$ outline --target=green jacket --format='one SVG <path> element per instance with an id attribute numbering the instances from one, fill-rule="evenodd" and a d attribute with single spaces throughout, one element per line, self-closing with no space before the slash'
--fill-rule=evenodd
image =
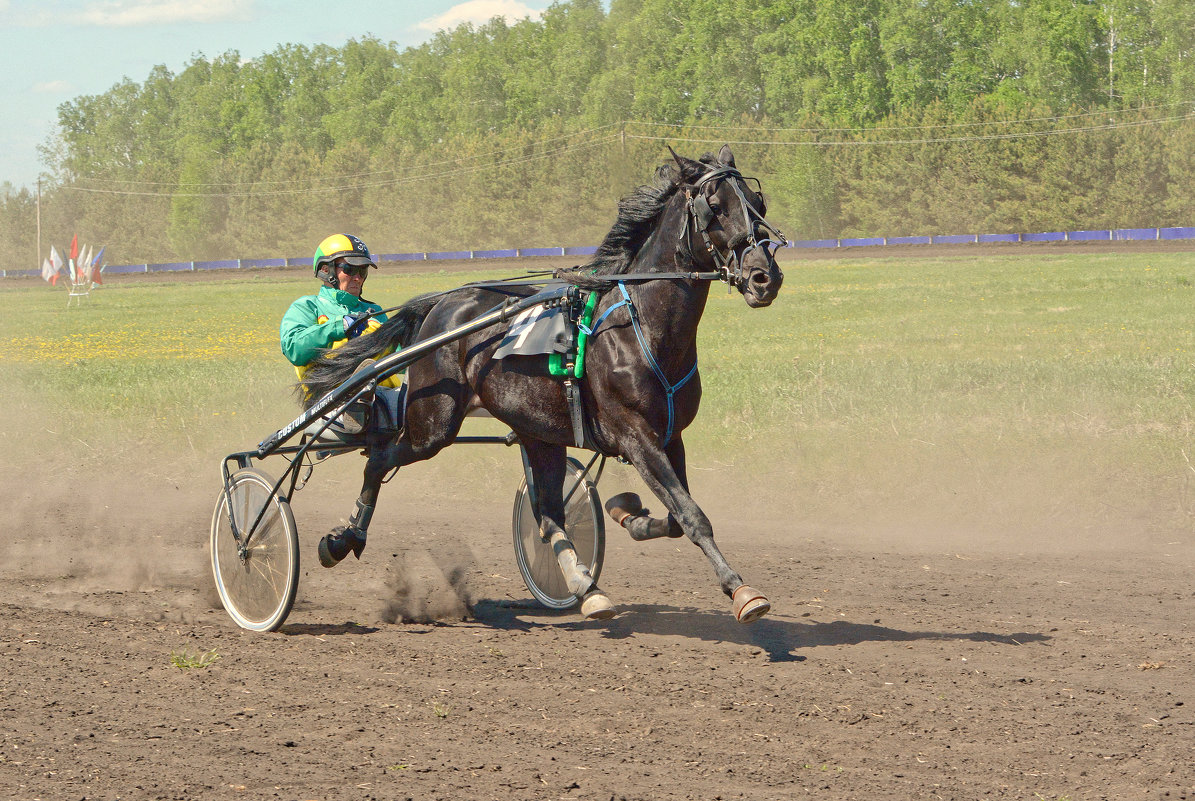
<path id="1" fill-rule="evenodd" d="M 299 298 L 289 308 L 282 319 L 280 327 L 280 341 L 283 354 L 296 368 L 302 368 L 318 356 L 321 349 L 335 347 L 337 343 L 346 339 L 343 322 L 343 316 L 355 313 L 381 311 L 381 307 L 373 302 L 355 297 L 349 293 L 325 286 L 320 289 L 318 294 Z M 383 313 L 371 318 L 379 324 L 387 319 Z"/>

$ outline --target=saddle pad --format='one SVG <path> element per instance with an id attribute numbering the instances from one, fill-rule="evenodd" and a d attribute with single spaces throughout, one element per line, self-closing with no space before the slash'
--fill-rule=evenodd
<path id="1" fill-rule="evenodd" d="M 554 353 L 562 353 L 567 350 L 568 334 L 566 317 L 560 307 L 547 308 L 541 303 L 526 310 L 515 317 L 494 355 L 495 360 L 511 356 L 533 356 Z"/>

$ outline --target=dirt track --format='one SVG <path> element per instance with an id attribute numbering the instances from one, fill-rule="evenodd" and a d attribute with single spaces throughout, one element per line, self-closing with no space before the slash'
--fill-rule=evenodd
<path id="1" fill-rule="evenodd" d="M 0 552 L 0 710 L 0 797 L 19 799 L 790 799 L 1056 799 L 1195 798 L 1195 672 L 1192 668 L 1195 544 L 1188 529 L 1160 539 L 1119 518 L 1081 537 L 1036 538 L 1014 529 L 890 530 L 879 510 L 863 510 L 853 528 L 777 511 L 760 496 L 725 497 L 740 478 L 719 465 L 695 465 L 694 487 L 731 562 L 774 601 L 774 614 L 749 627 L 737 625 L 700 552 L 685 542 L 634 543 L 611 525 L 603 585 L 623 611 L 611 622 L 593 623 L 533 608 L 513 562 L 508 521 L 519 461 L 512 452 L 447 452 L 445 466 L 413 466 L 384 490 L 364 559 L 323 571 L 314 558 L 317 539 L 351 511 L 359 465 L 323 466 L 295 500 L 304 560 L 298 603 L 282 633 L 263 635 L 238 631 L 215 601 L 204 546 L 216 486 L 213 454 L 190 469 L 141 461 L 72 473 L 11 448 L 27 420 L 5 422 L 0 480 L 9 525 Z M 603 496 L 640 487 L 622 468 L 611 468 L 600 486 Z M 219 656 L 207 668 L 177 668 L 174 659 Z"/>
<path id="2" fill-rule="evenodd" d="M 518 460 L 507 471 L 483 462 L 485 481 L 448 483 L 435 506 L 417 501 L 444 479 L 428 471 L 386 489 L 365 558 L 323 571 L 313 556 L 318 536 L 350 509 L 355 479 L 316 481 L 295 498 L 305 562 L 298 604 L 281 634 L 240 632 L 214 604 L 202 546 L 215 483 L 190 491 L 166 477 L 147 478 L 142 491 L 105 506 L 115 488 L 96 485 L 96 503 L 67 505 L 40 486 L 5 504 L 15 509 L 0 572 L 3 732 L 0 757 L 0 796 L 13 798 L 558 799 L 982 798 L 1184 798 L 1195 795 L 1195 695 L 1191 661 L 1194 549 L 1184 532 L 1179 543 L 1144 547 L 1129 530 L 1108 530 L 1098 552 L 1065 544 L 1012 553 L 995 541 L 976 549 L 961 530 L 946 549 L 873 530 L 864 545 L 805 520 L 777 521 L 752 505 L 707 502 L 725 552 L 750 581 L 770 593 L 775 613 L 750 627 L 736 625 L 699 551 L 681 541 L 636 544 L 612 529 L 603 583 L 623 613 L 604 625 L 531 608 L 514 566 L 507 521 Z M 208 668 L 179 669 L 170 657 L 219 654 Z M 624 473 L 602 478 L 605 495 L 628 486 Z M 717 499 L 713 473 L 696 489 L 700 498 Z M 454 593 L 443 577 L 463 567 L 464 583 Z M 436 623 L 400 623 L 403 609 L 411 617 L 444 617 Z"/>

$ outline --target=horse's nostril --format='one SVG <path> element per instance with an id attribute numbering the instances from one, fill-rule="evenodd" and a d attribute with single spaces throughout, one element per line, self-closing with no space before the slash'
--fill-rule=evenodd
<path id="1" fill-rule="evenodd" d="M 753 283 L 762 285 L 768 283 L 768 276 L 763 273 L 755 273 L 750 277 L 750 281 Z"/>

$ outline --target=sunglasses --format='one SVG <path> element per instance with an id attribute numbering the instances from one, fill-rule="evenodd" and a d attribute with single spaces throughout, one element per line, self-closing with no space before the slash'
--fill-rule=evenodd
<path id="1" fill-rule="evenodd" d="M 337 264 L 337 269 L 352 277 L 357 277 L 364 278 L 368 275 L 369 265 L 361 265 L 357 266 L 341 264 Z"/>

